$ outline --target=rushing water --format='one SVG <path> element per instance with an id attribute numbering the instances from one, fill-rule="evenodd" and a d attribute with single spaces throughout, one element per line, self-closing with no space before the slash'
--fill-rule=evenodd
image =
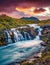
<path id="1" fill-rule="evenodd" d="M 36 24 L 31 24 L 33 25 L 27 24 L 31 27 L 38 28 L 39 33 L 38 34 L 34 40 L 31 40 L 31 36 L 30 38 L 29 33 L 24 32 L 26 33 L 24 33 L 25 37 L 24 39 L 23 37 L 19 31 L 18 30 L 16 31 L 13 30 L 14 34 L 15 43 L 11 44 L 9 44 L 6 46 L 0 47 L 0 65 L 6 65 L 12 62 L 19 62 L 19 61 L 24 59 L 32 53 L 35 52 L 40 51 L 41 48 L 40 43 L 42 42 L 39 37 L 40 34 L 41 36 L 41 28 Z M 9 35 L 7 31 L 4 33 L 7 33 L 8 37 L 8 43 L 12 43 L 11 37 Z M 30 40 L 27 40 L 27 36 L 29 39 Z M 17 32 L 17 33 L 16 34 L 16 32 Z M 24 40 L 25 40 L 25 41 L 24 42 Z"/>

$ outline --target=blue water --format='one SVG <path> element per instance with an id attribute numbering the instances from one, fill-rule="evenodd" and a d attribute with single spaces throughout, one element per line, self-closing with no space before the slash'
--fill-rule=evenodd
<path id="1" fill-rule="evenodd" d="M 21 60 L 27 58 L 25 57 L 29 55 L 33 52 L 39 51 L 39 49 L 41 49 L 40 43 L 39 42 L 42 42 L 40 41 L 35 42 L 36 44 L 36 46 L 33 42 L 35 41 L 31 40 L 29 41 L 23 41 L 12 44 L 6 45 L 8 46 L 0 47 L 0 65 L 6 65 L 12 62 L 17 61 L 17 62 Z M 28 44 L 29 44 L 29 45 L 28 46 Z M 38 42 L 38 43 L 37 43 L 37 42 Z"/>

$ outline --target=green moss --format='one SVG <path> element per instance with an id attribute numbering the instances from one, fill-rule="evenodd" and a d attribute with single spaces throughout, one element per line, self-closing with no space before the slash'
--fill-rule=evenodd
<path id="1" fill-rule="evenodd" d="M 25 61 L 21 64 L 23 65 L 27 65 L 29 64 Z"/>

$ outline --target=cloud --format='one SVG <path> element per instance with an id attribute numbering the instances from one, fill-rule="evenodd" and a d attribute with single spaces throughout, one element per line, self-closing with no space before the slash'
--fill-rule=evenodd
<path id="1" fill-rule="evenodd" d="M 30 17 L 30 16 L 35 16 L 35 14 L 33 14 L 33 10 L 34 10 L 34 13 L 36 13 L 36 16 L 37 16 L 37 12 L 39 14 L 39 13 L 45 12 L 46 9 L 43 9 L 43 8 L 48 7 L 50 6 L 50 0 L 0 0 L 0 16 L 1 14 L 6 14 L 8 15 L 15 18 L 20 18 L 20 17 Z M 45 15 L 49 10 L 46 11 Z M 36 9 L 39 8 L 39 10 Z M 34 9 L 34 8 L 36 8 Z M 49 14 L 49 13 L 48 14 Z"/>
<path id="2" fill-rule="evenodd" d="M 36 7 L 43 7 L 50 6 L 50 0 L 0 0 L 0 11 L 9 12 L 10 12 L 14 11 L 16 7 L 25 8 Z M 41 6 L 39 6 L 39 5 L 40 5 Z"/>
<path id="3" fill-rule="evenodd" d="M 41 20 L 45 20 L 50 19 L 50 16 L 36 16 L 37 18 Z"/>
<path id="4" fill-rule="evenodd" d="M 37 14 L 47 11 L 45 9 L 41 8 L 37 8 L 33 11 L 36 15 Z"/>

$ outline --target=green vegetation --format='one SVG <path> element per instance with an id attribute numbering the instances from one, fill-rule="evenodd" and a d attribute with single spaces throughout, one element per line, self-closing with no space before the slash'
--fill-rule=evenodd
<path id="1" fill-rule="evenodd" d="M 44 36 L 41 36 L 41 40 L 44 40 L 42 41 L 47 42 L 48 41 L 48 37 Z"/>
<path id="2" fill-rule="evenodd" d="M 40 25 L 41 26 L 46 24 L 50 24 L 50 20 L 44 21 L 40 21 L 38 22 L 34 20 L 28 20 L 18 19 L 12 18 L 8 16 L 4 15 L 1 15 L 0 18 L 0 29 L 6 29 L 15 28 L 19 26 L 23 26 L 27 24 L 34 24 L 32 23 L 36 24 L 36 23 Z"/>
<path id="3" fill-rule="evenodd" d="M 46 43 L 50 43 L 50 33 L 45 33 L 47 34 L 42 34 L 40 37 L 40 39 L 44 41 Z"/>
<path id="4" fill-rule="evenodd" d="M 34 63 L 33 62 L 29 63 L 25 61 L 20 65 L 34 65 Z"/>
<path id="5" fill-rule="evenodd" d="M 25 61 L 21 64 L 23 65 L 27 65 L 29 64 Z"/>
<path id="6" fill-rule="evenodd" d="M 48 25 L 50 25 L 50 19 L 46 20 L 43 20 L 38 23 L 39 26 Z"/>
<path id="7" fill-rule="evenodd" d="M 26 20 L 28 21 L 20 19 L 16 19 L 9 17 L 5 15 L 1 15 L 3 16 L 0 16 L 0 29 L 6 29 L 15 28 L 19 26 L 23 26 L 23 25 L 35 23 L 35 21 L 31 20 Z"/>

